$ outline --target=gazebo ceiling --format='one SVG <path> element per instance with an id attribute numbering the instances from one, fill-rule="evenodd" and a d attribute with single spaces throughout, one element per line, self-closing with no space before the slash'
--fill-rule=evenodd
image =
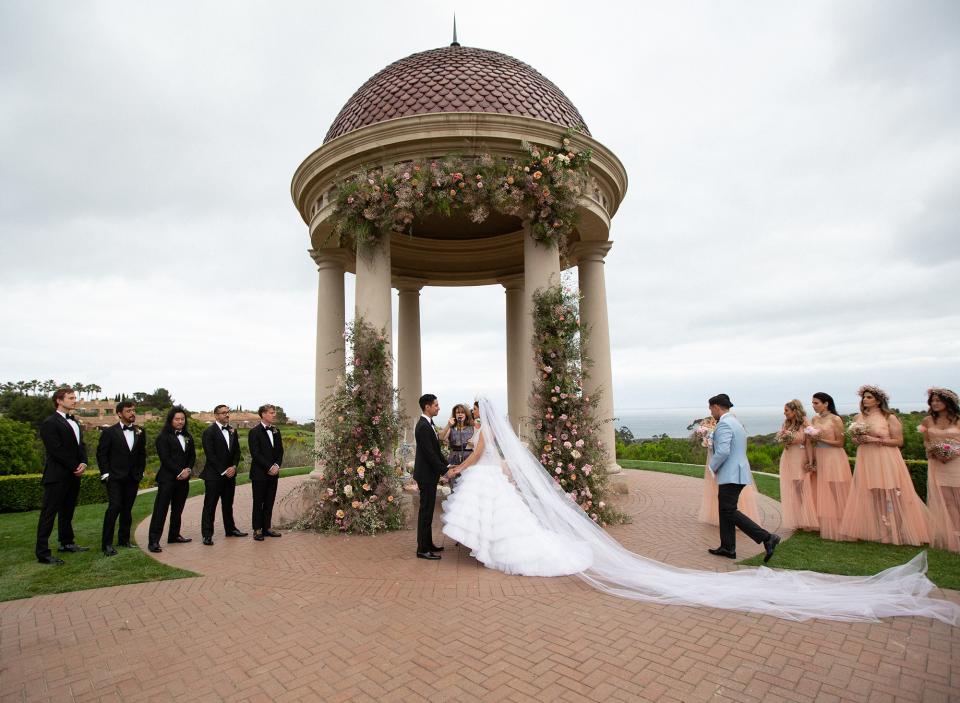
<path id="1" fill-rule="evenodd" d="M 577 127 L 589 136 L 585 122 L 577 109 L 557 86 L 529 65 L 502 53 L 475 48 L 453 45 L 414 54 L 389 65 L 369 79 L 346 103 L 327 132 L 324 143 L 363 127 L 398 118 L 431 113 L 460 112 L 487 112 L 535 118 L 565 127 Z"/>

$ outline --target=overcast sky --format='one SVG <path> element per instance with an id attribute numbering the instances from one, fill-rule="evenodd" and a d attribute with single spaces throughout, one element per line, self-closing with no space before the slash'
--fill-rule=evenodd
<path id="1" fill-rule="evenodd" d="M 607 272 L 616 408 L 699 406 L 714 392 L 728 392 L 740 406 L 778 404 L 822 389 L 847 402 L 865 381 L 887 387 L 895 405 L 921 401 L 929 384 L 960 388 L 960 2 L 944 1 L 539 3 L 364 2 L 49 2 L 4 0 L 0 7 L 0 215 L 2 302 L 0 306 L 0 380 L 45 378 L 99 383 L 109 394 L 166 387 L 190 408 L 275 402 L 300 419 L 312 417 L 316 284 L 306 228 L 288 196 L 293 170 L 317 147 L 343 104 L 367 78 L 397 58 L 450 43 L 451 11 L 456 7 L 460 43 L 513 55 L 552 79 L 578 107 L 594 136 L 622 158 L 630 179 L 626 199 L 614 220 Z M 438 394 L 444 407 L 480 392 L 505 398 L 504 295 L 500 287 L 425 289 L 421 298 L 425 389 Z M 463 308 L 470 309 L 473 331 L 463 331 Z M 352 276 L 347 277 L 347 305 L 352 312 Z"/>

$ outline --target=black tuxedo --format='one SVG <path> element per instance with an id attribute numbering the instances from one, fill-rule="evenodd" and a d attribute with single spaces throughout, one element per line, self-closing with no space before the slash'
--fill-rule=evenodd
<path id="1" fill-rule="evenodd" d="M 442 454 L 439 441 L 433 424 L 422 416 L 415 428 L 416 449 L 413 475 L 419 489 L 419 504 L 417 538 L 417 552 L 429 552 L 433 546 L 432 535 L 432 525 L 436 501 L 437 485 L 441 476 L 447 472 L 447 460 Z"/>
<path id="2" fill-rule="evenodd" d="M 237 529 L 233 514 L 233 505 L 237 478 L 224 476 L 223 472 L 231 466 L 237 467 L 241 458 L 238 433 L 233 427 L 229 432 L 230 438 L 229 447 L 218 423 L 214 422 L 202 433 L 202 444 L 205 455 L 205 465 L 200 477 L 205 481 L 205 492 L 201 526 L 202 536 L 212 538 L 217 502 L 221 503 L 221 511 L 225 532 L 229 533 Z"/>
<path id="3" fill-rule="evenodd" d="M 156 476 L 157 492 L 149 530 L 149 544 L 158 544 L 162 533 L 168 509 L 170 510 L 169 540 L 180 536 L 181 514 L 189 493 L 189 478 L 180 480 L 176 477 L 185 469 L 193 470 L 196 460 L 196 452 L 195 443 L 188 431 L 182 431 L 185 448 L 181 446 L 179 438 L 174 431 L 166 430 L 159 434 L 155 443 L 160 463 Z"/>
<path id="4" fill-rule="evenodd" d="M 102 432 L 97 449 L 98 466 L 105 485 L 108 498 L 108 506 L 105 512 L 102 532 L 101 547 L 105 548 L 113 544 L 114 529 L 119 518 L 118 544 L 129 544 L 132 519 L 132 509 L 146 465 L 146 434 L 141 428 L 134 426 L 132 449 L 128 443 L 122 423 L 117 423 Z"/>
<path id="5" fill-rule="evenodd" d="M 279 476 L 270 476 L 267 472 L 274 464 L 281 466 L 284 452 L 281 434 L 274 426 L 268 431 L 261 422 L 254 427 L 248 433 L 248 446 L 251 458 L 250 475 L 253 493 L 252 526 L 254 530 L 267 530 L 271 529 L 272 512 L 276 495 Z"/>
<path id="6" fill-rule="evenodd" d="M 42 482 L 44 491 L 38 526 L 35 553 L 39 560 L 51 556 L 48 541 L 56 518 L 58 525 L 58 538 L 60 545 L 73 544 L 75 540 L 72 524 L 72 519 L 80 489 L 80 478 L 73 473 L 79 465 L 87 463 L 87 455 L 81 426 L 79 443 L 70 423 L 56 411 L 42 422 L 39 432 L 45 452 Z"/>

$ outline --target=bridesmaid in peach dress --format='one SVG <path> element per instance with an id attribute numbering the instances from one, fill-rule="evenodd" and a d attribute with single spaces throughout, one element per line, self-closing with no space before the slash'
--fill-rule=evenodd
<path id="1" fill-rule="evenodd" d="M 783 514 L 783 526 L 787 528 L 814 531 L 819 530 L 819 523 L 812 480 L 812 467 L 805 444 L 809 438 L 805 431 L 810 425 L 801 401 L 795 399 L 788 402 L 784 407 L 784 422 L 776 437 L 785 446 L 780 459 L 780 483 L 781 503 Z"/>
<path id="2" fill-rule="evenodd" d="M 946 388 L 933 388 L 928 390 L 929 415 L 921 423 L 928 460 L 928 498 L 927 505 L 930 515 L 931 544 L 935 547 L 960 553 L 960 460 L 955 456 L 944 456 L 942 452 L 931 451 L 935 445 L 945 443 L 960 446 L 960 405 L 957 394 Z"/>
<path id="3" fill-rule="evenodd" d="M 704 475 L 704 486 L 698 518 L 700 522 L 719 527 L 718 487 L 714 473 L 709 468 L 709 463 L 712 456 L 712 437 L 716 422 L 711 416 L 700 421 L 696 434 L 700 439 L 701 445 L 707 448 L 707 464 Z M 761 520 L 757 503 L 755 486 L 751 483 L 743 488 L 738 499 L 738 510 L 759 524 Z"/>
<path id="4" fill-rule="evenodd" d="M 838 414 L 834 400 L 828 393 L 818 392 L 812 396 L 812 406 L 815 413 L 811 425 L 816 444 L 813 452 L 816 475 L 817 508 L 818 512 L 820 534 L 822 538 L 837 541 L 842 541 L 850 539 L 841 535 L 840 526 L 852 482 L 852 474 L 844 446 L 844 427 L 842 418 Z"/>
<path id="5" fill-rule="evenodd" d="M 850 429 L 858 446 L 856 463 L 850 495 L 846 504 L 840 528 L 841 533 L 855 539 L 896 544 L 920 545 L 929 542 L 928 515 L 927 509 L 917 494 L 900 451 L 903 441 L 902 425 L 897 417 L 890 411 L 888 394 L 875 386 L 864 386 L 859 389 L 861 413 L 857 415 Z"/>

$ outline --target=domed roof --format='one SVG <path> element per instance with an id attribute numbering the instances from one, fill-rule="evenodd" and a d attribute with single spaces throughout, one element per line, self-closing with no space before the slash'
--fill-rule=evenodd
<path id="1" fill-rule="evenodd" d="M 481 49 L 453 45 L 411 55 L 388 66 L 373 76 L 351 97 L 335 119 L 324 139 L 324 143 L 357 129 L 391 119 L 421 114 L 451 112 L 484 112 L 516 115 L 540 119 L 565 127 L 579 127 L 589 135 L 580 113 L 558 87 L 530 66 L 505 54 Z"/>

